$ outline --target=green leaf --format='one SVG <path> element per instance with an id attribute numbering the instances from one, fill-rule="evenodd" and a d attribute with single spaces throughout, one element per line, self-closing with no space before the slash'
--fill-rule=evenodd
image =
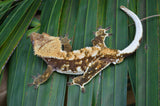
<path id="1" fill-rule="evenodd" d="M 30 23 L 30 27 L 36 27 L 40 26 L 40 21 L 36 18 L 34 17 L 32 20 L 31 25 Z"/>
<path id="2" fill-rule="evenodd" d="M 6 12 L 10 9 L 13 2 L 13 0 L 9 0 L 5 1 L 0 1 L 0 19 L 3 17 Z"/>
<path id="3" fill-rule="evenodd" d="M 15 7 L 14 13 L 15 14 L 13 14 L 7 18 L 3 24 L 2 23 L 3 28 L 1 29 L 0 36 L 0 40 L 1 38 L 0 43 L 0 47 L 2 47 L 2 46 L 5 42 L 12 32 L 14 32 L 15 29 L 18 23 L 20 23 L 21 19 L 25 17 L 24 16 L 29 7 L 32 3 L 34 1 L 30 0 L 28 1 L 23 1 L 23 3 L 16 8 Z"/>
<path id="4" fill-rule="evenodd" d="M 3 45 L 1 45 L 0 52 L 1 57 L 0 58 L 0 70 L 1 68 L 0 72 L 1 74 L 1 71 L 8 60 L 10 56 L 16 47 L 19 41 L 22 37 L 30 22 L 30 21 L 34 14 L 37 9 L 38 8 L 33 9 L 33 12 L 29 14 L 30 10 L 29 10 L 28 10 L 28 6 L 30 6 L 30 8 L 29 9 L 32 9 L 31 2 L 32 4 L 31 0 L 30 0 L 29 4 L 28 2 L 26 3 L 22 3 L 22 4 L 18 9 L 16 7 L 14 11 L 13 9 L 13 14 L 12 12 L 1 26 L 0 38 L 1 44 L 3 41 Z M 22 7 L 24 8 L 25 8 L 25 11 L 23 11 Z M 20 8 L 21 11 L 19 13 L 19 8 Z M 27 7 L 24 7 L 22 6 L 26 6 Z M 18 11 L 15 11 L 16 10 Z"/>
<path id="5" fill-rule="evenodd" d="M 154 14 L 157 14 L 159 12 L 158 7 L 150 6 L 156 4 L 159 6 L 155 1 L 152 3 L 148 0 L 146 5 L 145 0 L 137 1 L 128 1 L 120 0 L 115 1 L 103 0 L 43 0 L 41 7 L 41 18 L 40 22 L 33 20 L 32 25 L 33 28 L 29 29 L 23 37 L 9 62 L 8 68 L 9 72 L 7 99 L 8 105 L 17 106 L 25 106 L 23 105 L 30 106 L 61 106 L 65 105 L 70 106 L 86 106 L 90 105 L 97 106 L 127 106 L 127 75 L 129 71 L 129 73 L 136 101 L 136 105 L 140 106 L 151 105 L 158 105 L 159 100 L 158 99 L 158 67 L 159 55 L 158 57 L 159 49 L 159 44 L 158 40 L 159 34 L 158 30 L 159 24 L 156 18 L 148 20 L 146 28 L 144 23 L 144 36 L 142 40 L 141 45 L 137 52 L 125 59 L 123 63 L 115 65 L 112 64 L 95 77 L 85 86 L 87 92 L 82 93 L 79 86 L 66 86 L 66 82 L 70 82 L 73 77 L 55 72 L 53 74 L 48 80 L 37 89 L 27 86 L 28 83 L 32 83 L 33 79 L 32 80 L 31 76 L 37 76 L 38 73 L 42 74 L 46 69 L 46 65 L 42 59 L 38 57 L 33 55 L 33 48 L 31 44 L 30 39 L 27 37 L 28 33 L 39 30 L 40 33 L 44 32 L 49 34 L 53 36 L 63 36 L 68 33 L 70 38 L 74 38 L 73 39 L 72 43 L 74 51 L 75 50 L 85 47 L 92 46 L 91 40 L 96 36 L 91 32 L 95 32 L 97 27 L 101 26 L 104 28 L 111 26 L 111 30 L 107 32 L 114 34 L 106 39 L 106 44 L 109 48 L 116 49 L 123 49 L 133 40 L 135 29 L 132 25 L 128 30 L 128 24 L 132 23 L 131 19 L 126 17 L 128 16 L 119 9 L 120 5 L 128 5 L 128 8 L 135 12 L 137 12 L 138 16 L 142 18 L 145 17 L 145 11 L 149 16 L 154 10 Z M 31 7 L 26 11 L 32 11 Z M 147 6 L 147 10 L 143 7 Z M 20 34 L 20 29 L 18 31 Z"/>
<path id="6" fill-rule="evenodd" d="M 26 36 L 28 37 L 32 34 L 30 33 L 37 32 L 38 33 L 40 29 L 40 26 L 30 29 L 26 32 Z"/>
<path id="7" fill-rule="evenodd" d="M 145 48 L 146 42 L 146 26 L 144 25 L 146 25 L 144 22 L 143 27 L 143 36 L 141 44 L 139 48 L 136 53 L 136 78 L 132 79 L 130 80 L 134 80 L 136 79 L 136 85 L 133 87 L 136 88 L 136 99 L 137 103 L 136 101 L 137 106 L 146 106 L 146 65 L 147 67 L 146 62 L 146 52 Z M 146 17 L 145 13 L 146 9 L 145 10 L 146 6 L 146 0 L 142 0 L 142 1 L 137 2 L 138 7 L 137 8 L 138 12 L 136 13 L 138 14 L 140 18 Z"/>
<path id="8" fill-rule="evenodd" d="M 158 71 L 158 61 L 159 63 L 157 56 L 158 58 L 158 44 L 159 40 L 158 39 L 158 35 L 159 33 L 157 32 L 158 28 L 158 21 L 153 19 L 149 20 L 147 20 L 146 25 L 146 40 L 147 46 L 146 65 L 146 105 L 149 106 L 153 105 L 156 106 L 158 105 L 158 75 L 157 77 Z M 158 2 L 157 0 L 152 0 L 154 1 L 147 0 L 146 3 L 147 10 L 146 11 L 146 15 L 148 16 L 153 15 L 158 13 L 157 8 L 157 6 L 156 6 Z M 150 30 L 151 29 L 153 30 Z"/>
<path id="9" fill-rule="evenodd" d="M 152 18 L 147 20 L 147 24 L 143 23 L 143 38 L 140 46 L 136 53 L 136 56 L 135 60 L 136 66 L 132 68 L 130 68 L 130 76 L 132 84 L 132 88 L 135 89 L 136 105 L 139 106 L 148 106 L 153 105 L 157 106 L 160 102 L 158 99 L 160 96 L 158 98 L 158 78 L 157 74 L 159 74 L 160 75 L 158 71 L 158 64 L 159 60 L 158 52 L 159 48 L 158 45 L 158 39 L 159 33 L 157 32 L 158 30 L 159 24 L 156 18 Z M 142 18 L 156 14 L 160 14 L 158 13 L 160 12 L 156 4 L 158 4 L 158 1 L 154 0 L 153 1 L 149 1 L 141 0 L 142 1 L 138 1 L 136 5 L 134 1 L 132 4 L 134 3 L 134 12 L 138 11 L 137 12 L 138 16 L 141 18 Z M 135 64 L 133 63 L 135 62 L 129 62 L 133 65 L 129 64 L 130 67 Z M 136 75 L 132 74 L 136 72 Z M 133 33 L 134 35 L 134 32 L 131 32 L 131 34 Z"/>
<path id="10" fill-rule="evenodd" d="M 24 105 L 24 101 L 25 93 L 23 96 L 23 89 L 25 89 L 23 85 L 25 83 L 21 82 L 27 79 L 24 77 L 26 73 L 24 69 L 28 69 L 27 67 L 25 68 L 23 62 L 27 62 L 29 61 L 24 61 L 20 60 L 23 58 L 17 58 L 21 56 L 13 55 L 13 58 L 11 60 L 12 63 L 9 66 L 8 71 L 9 69 L 8 90 L 7 103 L 8 105 L 17 106 Z M 7 53 L 9 54 L 12 50 L 12 48 L 16 46 L 18 42 L 21 38 L 29 24 L 31 20 L 34 15 L 40 4 L 41 0 L 37 0 L 32 3 L 32 4 L 28 9 L 27 13 L 24 15 L 20 22 L 16 27 L 16 29 L 9 38 L 4 44 L 1 49 L 3 53 Z M 17 52 L 18 51 L 19 53 L 23 53 L 24 57 L 25 56 L 25 52 L 24 54 L 22 48 L 27 52 L 29 51 L 29 47 L 31 51 L 31 45 L 29 46 L 26 43 L 26 42 L 21 43 L 23 44 L 20 43 L 19 48 L 21 50 L 16 50 L 15 55 Z M 21 67 L 16 66 L 18 65 L 19 62 Z M 19 77 L 16 76 L 18 75 L 15 73 L 18 73 Z M 9 48 L 5 49 L 7 45 L 7 47 Z M 21 42 L 22 42 L 24 38 L 23 38 Z M 17 90 L 17 88 L 18 87 L 19 90 Z M 16 95 L 13 93 L 17 93 Z M 22 81 L 19 82 L 18 82 L 20 80 Z M 19 100 L 16 102 L 14 101 Z M 25 41 L 29 41 L 29 39 L 28 40 Z M 18 79 L 18 81 L 17 81 L 17 77 Z M 22 44 L 23 46 L 21 46 Z M 18 86 L 16 87 L 14 86 Z M 26 39 L 26 36 L 25 37 Z M 28 55 L 27 56 L 28 58 Z M 14 98 L 16 99 L 13 99 Z"/>
<path id="11" fill-rule="evenodd" d="M 1 75 L 0 73 L 0 87 L 1 85 L 3 76 L 5 68 L 4 70 L 3 68 L 2 73 Z"/>

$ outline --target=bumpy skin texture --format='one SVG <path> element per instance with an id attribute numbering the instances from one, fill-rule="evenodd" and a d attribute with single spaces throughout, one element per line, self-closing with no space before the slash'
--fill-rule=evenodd
<path id="1" fill-rule="evenodd" d="M 36 88 L 41 84 L 43 83 L 49 78 L 53 71 L 56 71 L 60 73 L 67 74 L 78 75 L 82 75 L 77 77 L 76 77 L 67 85 L 79 85 L 81 88 L 83 92 L 84 90 L 84 85 L 86 84 L 96 75 L 102 70 L 109 65 L 109 64 L 114 63 L 114 64 L 122 62 L 124 57 L 122 56 L 117 56 L 118 52 L 118 50 L 111 49 L 107 48 L 104 42 L 105 38 L 110 35 L 109 34 L 105 32 L 109 30 L 109 28 L 105 28 L 107 29 L 100 29 L 95 33 L 95 37 L 92 41 L 93 45 L 93 47 L 89 47 L 83 48 L 79 50 L 71 51 L 72 48 L 70 44 L 69 45 L 70 40 L 66 36 L 63 38 L 49 36 L 48 34 L 42 33 L 44 34 L 32 33 L 31 35 L 31 39 L 33 46 L 35 54 L 36 55 L 40 56 L 48 65 L 48 67 L 46 71 L 41 75 L 37 77 L 35 77 L 33 83 L 29 85 L 35 85 Z M 62 45 L 64 46 L 63 51 L 62 49 Z M 49 48 L 52 46 L 52 49 Z M 59 55 L 59 54 L 63 54 L 64 55 Z M 60 48 L 55 48 L 58 47 Z M 44 50 L 46 51 L 41 51 Z"/>
<path id="2" fill-rule="evenodd" d="M 38 86 L 48 80 L 51 74 L 55 71 L 59 72 L 59 73 L 75 75 L 80 75 L 80 76 L 73 78 L 72 82 L 69 82 L 68 85 L 79 85 L 81 88 L 83 93 L 84 91 L 84 85 L 86 84 L 95 76 L 101 71 L 112 63 L 115 64 L 122 62 L 125 57 L 133 53 L 139 47 L 141 38 L 142 38 L 142 33 L 143 31 L 141 22 L 137 16 L 131 11 L 123 6 L 119 7 L 124 11 L 132 18 L 135 23 L 136 29 L 136 31 L 134 39 L 129 46 L 122 50 L 108 49 L 104 42 L 104 41 L 106 37 L 110 35 L 111 34 L 106 33 L 110 28 L 103 29 L 101 28 L 96 32 L 95 33 L 95 37 L 92 41 L 93 46 L 91 47 L 81 48 L 83 49 L 71 51 L 72 49 L 71 44 L 70 46 L 70 41 L 66 35 L 64 38 L 60 37 L 54 37 L 49 35 L 45 33 L 40 34 L 36 33 L 32 33 L 30 37 L 31 39 L 32 45 L 33 43 L 34 54 L 42 58 L 48 65 L 48 66 L 46 70 L 42 75 L 38 75 L 38 77 L 33 77 L 34 81 L 30 84 L 28 85 L 35 85 L 35 88 L 38 88 Z"/>

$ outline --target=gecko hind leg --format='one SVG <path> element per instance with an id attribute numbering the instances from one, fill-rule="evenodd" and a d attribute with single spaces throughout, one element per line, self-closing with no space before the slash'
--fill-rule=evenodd
<path id="1" fill-rule="evenodd" d="M 85 89 L 84 85 L 88 83 L 88 81 L 89 83 L 91 79 L 95 76 L 104 68 L 108 66 L 111 62 L 109 61 L 104 60 L 106 61 L 103 60 L 96 60 L 98 61 L 94 62 L 82 76 L 80 76 L 73 78 L 72 82 L 68 82 L 67 85 L 76 85 L 80 86 L 80 87 L 83 93 L 84 91 L 85 93 Z"/>
<path id="2" fill-rule="evenodd" d="M 69 35 L 67 34 L 65 34 L 65 37 L 60 37 L 61 42 L 64 50 L 65 51 L 69 52 L 72 51 L 72 47 L 70 43 L 71 39 L 68 38 Z"/>
<path id="3" fill-rule="evenodd" d="M 56 69 L 52 69 L 54 68 L 50 65 L 48 65 L 46 71 L 41 75 L 36 76 L 38 77 L 32 76 L 32 77 L 34 81 L 33 82 L 33 83 L 28 84 L 28 86 L 32 86 L 35 85 L 35 88 L 38 88 L 40 84 L 42 84 L 48 80 L 51 75 L 55 70 Z"/>

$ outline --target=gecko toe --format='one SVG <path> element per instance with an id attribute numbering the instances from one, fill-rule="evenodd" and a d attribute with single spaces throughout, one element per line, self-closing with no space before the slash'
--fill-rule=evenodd
<path id="1" fill-rule="evenodd" d="M 103 26 L 100 26 L 99 25 L 98 30 L 103 28 L 101 27 Z"/>
<path id="2" fill-rule="evenodd" d="M 67 86 L 69 86 L 73 85 L 73 82 L 67 82 Z"/>
<path id="3" fill-rule="evenodd" d="M 32 83 L 30 83 L 26 85 L 30 86 L 33 86 L 35 84 Z"/>
<path id="4" fill-rule="evenodd" d="M 32 76 L 33 81 L 36 77 L 32 75 Z"/>
<path id="5" fill-rule="evenodd" d="M 38 89 L 39 85 L 35 85 L 35 87 L 33 88 Z"/>
<path id="6" fill-rule="evenodd" d="M 108 33 L 108 36 L 111 36 L 112 34 L 113 33 Z"/>
<path id="7" fill-rule="evenodd" d="M 85 91 L 85 87 L 84 86 L 80 86 L 81 88 L 82 93 L 86 92 Z"/>
<path id="8" fill-rule="evenodd" d="M 68 32 L 67 34 L 66 32 L 65 37 L 67 37 L 68 39 L 69 36 Z"/>
<path id="9" fill-rule="evenodd" d="M 111 29 L 110 25 L 109 27 L 105 28 L 106 32 L 107 31 Z"/>

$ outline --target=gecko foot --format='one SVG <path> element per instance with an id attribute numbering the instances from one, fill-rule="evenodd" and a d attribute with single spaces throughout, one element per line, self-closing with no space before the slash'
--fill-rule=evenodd
<path id="1" fill-rule="evenodd" d="M 78 85 L 81 89 L 82 93 L 86 92 L 85 91 L 85 86 L 84 88 L 85 82 L 83 82 L 84 78 L 82 76 L 78 76 L 78 77 L 73 78 L 72 82 L 67 82 L 68 87 L 69 86 L 74 85 Z"/>
<path id="2" fill-rule="evenodd" d="M 70 86 L 74 84 L 71 82 L 67 82 L 67 86 Z"/>
<path id="3" fill-rule="evenodd" d="M 37 89 L 38 88 L 40 84 L 42 84 L 48 80 L 51 75 L 56 69 L 54 68 L 50 65 L 49 64 L 46 70 L 41 76 L 39 73 L 37 77 L 33 76 L 32 75 L 33 83 L 27 85 L 30 86 L 34 86 L 32 85 L 36 86 L 33 88 Z"/>
<path id="4" fill-rule="evenodd" d="M 35 90 L 36 89 L 38 88 L 40 84 L 38 83 L 39 81 L 39 79 L 41 75 L 38 75 L 38 77 L 32 76 L 33 81 L 34 79 L 33 83 L 29 83 L 28 86 L 34 86 Z"/>
<path id="5" fill-rule="evenodd" d="M 36 85 L 32 83 L 26 84 L 29 86 L 33 86 L 35 87 L 33 88 L 38 89 L 39 85 Z M 34 86 L 34 85 L 35 85 L 36 86 Z"/>
<path id="6" fill-rule="evenodd" d="M 83 84 L 81 87 L 81 85 L 71 82 L 67 82 L 67 86 L 78 85 L 81 89 L 82 93 L 86 92 L 85 91 L 85 88 Z"/>

